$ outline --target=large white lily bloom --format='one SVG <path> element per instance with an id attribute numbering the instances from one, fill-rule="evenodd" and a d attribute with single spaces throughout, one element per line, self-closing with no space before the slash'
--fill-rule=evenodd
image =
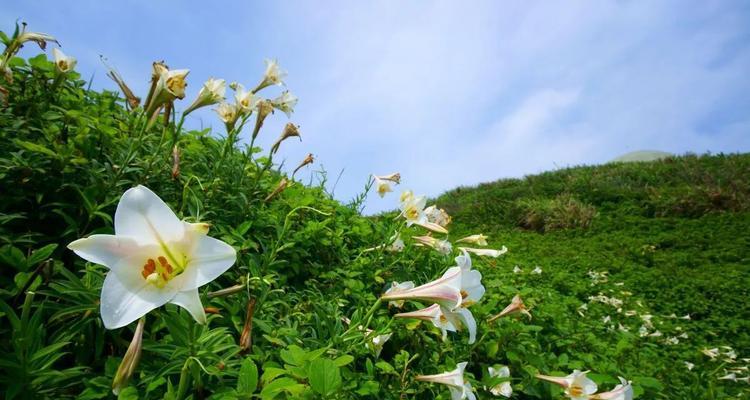
<path id="1" fill-rule="evenodd" d="M 235 84 L 235 101 L 238 109 L 241 114 L 250 115 L 256 107 L 257 107 L 261 100 L 261 98 L 257 96 L 251 91 L 245 89 L 243 85 L 239 84 Z"/>
<path id="2" fill-rule="evenodd" d="M 446 227 L 452 220 L 449 214 L 442 209 L 439 209 L 434 205 L 424 208 L 424 212 L 427 218 L 428 222 L 438 225 L 442 227 Z"/>
<path id="3" fill-rule="evenodd" d="M 466 327 L 469 333 L 469 339 L 468 343 L 472 344 L 476 341 L 477 325 L 472 313 L 467 308 L 459 307 L 454 312 L 437 304 L 433 304 L 432 306 L 416 311 L 396 314 L 394 317 L 401 318 L 413 318 L 431 322 L 436 327 L 441 330 L 444 341 L 447 337 L 447 331 L 455 332 L 459 331 L 462 326 Z"/>
<path id="4" fill-rule="evenodd" d="M 224 79 L 219 79 L 209 78 L 200 89 L 197 97 L 191 105 L 184 111 L 184 116 L 199 108 L 219 103 L 225 99 L 226 87 L 226 83 Z"/>
<path id="5" fill-rule="evenodd" d="M 208 224 L 192 224 L 179 220 L 169 207 L 155 194 L 143 185 L 125 191 L 116 209 L 114 221 L 115 235 L 96 234 L 70 243 L 68 247 L 81 257 L 91 262 L 109 267 L 102 289 L 100 307 L 102 318 L 106 329 L 115 329 L 126 325 L 166 303 L 172 303 L 184 308 L 200 323 L 205 323 L 206 319 L 197 288 L 212 281 L 232 266 L 236 259 L 236 251 L 225 242 L 207 236 Z"/>
<path id="6" fill-rule="evenodd" d="M 509 381 L 504 381 L 490 388 L 490 392 L 495 396 L 502 396 L 510 398 L 513 392 L 513 390 Z M 497 366 L 497 368 L 493 367 L 488 367 L 488 373 L 490 377 L 509 378 L 510 374 L 509 368 L 506 366 Z"/>
<path id="7" fill-rule="evenodd" d="M 481 282 L 481 273 L 475 270 L 463 271 L 461 267 L 451 267 L 444 273 L 442 277 L 436 280 L 412 289 L 398 290 L 394 290 L 389 293 L 385 293 L 381 298 L 385 300 L 420 300 L 437 303 L 449 310 L 455 311 L 460 307 L 467 307 L 479 301 L 485 292 L 485 289 Z"/>
<path id="8" fill-rule="evenodd" d="M 153 114 L 158 108 L 166 103 L 175 99 L 183 99 L 185 96 L 185 87 L 187 86 L 186 77 L 189 73 L 189 69 L 170 70 L 160 64 L 155 63 L 154 68 L 155 73 L 158 73 L 158 79 L 155 84 L 153 93 L 146 111 L 149 115 Z"/>
<path id="9" fill-rule="evenodd" d="M 427 216 L 424 212 L 424 208 L 426 204 L 426 198 L 423 196 L 414 196 L 411 191 L 403 192 L 401 197 L 402 199 L 400 207 L 401 215 L 407 220 L 407 226 L 411 226 L 415 223 L 422 223 L 427 222 Z"/>
<path id="10" fill-rule="evenodd" d="M 537 375 L 536 377 L 556 384 L 564 388 L 566 396 L 573 400 L 589 400 L 591 397 L 598 389 L 597 384 L 592 380 L 586 377 L 587 371 L 574 370 L 574 372 L 565 377 L 557 377 L 542 375 Z"/>
<path id="11" fill-rule="evenodd" d="M 493 249 L 482 249 L 463 247 L 459 247 L 459 249 L 481 256 L 486 256 L 495 258 L 508 252 L 507 247 L 503 246 L 502 248 L 497 250 Z"/>
<path id="12" fill-rule="evenodd" d="M 465 399 L 476 400 L 476 397 L 473 392 L 470 382 L 464 379 L 463 374 L 467 364 L 467 362 L 457 363 L 457 366 L 455 370 L 435 375 L 418 375 L 415 379 L 419 381 L 437 383 L 447 385 L 451 393 L 451 400 L 460 400 Z"/>
<path id="13" fill-rule="evenodd" d="M 614 390 L 593 395 L 590 399 L 603 400 L 633 400 L 633 391 L 631 383 L 623 378 L 619 377 L 621 383 L 615 386 Z"/>
<path id="14" fill-rule="evenodd" d="M 73 70 L 77 63 L 77 60 L 73 57 L 65 55 L 62 51 L 57 48 L 53 48 L 52 52 L 56 69 L 61 73 L 66 73 Z"/>

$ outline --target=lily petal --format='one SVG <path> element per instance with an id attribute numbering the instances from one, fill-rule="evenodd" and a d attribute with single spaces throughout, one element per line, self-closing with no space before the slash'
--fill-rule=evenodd
<path id="1" fill-rule="evenodd" d="M 70 243 L 67 247 L 72 250 L 79 256 L 90 262 L 111 268 L 119 263 L 122 259 L 132 255 L 134 251 L 138 248 L 138 244 L 134 239 L 127 237 L 121 237 L 113 235 L 97 234 Z"/>
<path id="2" fill-rule="evenodd" d="M 102 289 L 100 311 L 106 329 L 116 329 L 129 324 L 156 308 L 166 303 L 175 296 L 178 290 L 169 286 L 159 290 L 142 279 L 140 285 L 136 287 L 131 287 L 132 283 L 123 282 L 116 273 L 110 272 L 106 276 Z"/>
<path id="3" fill-rule="evenodd" d="M 116 209 L 114 222 L 116 235 L 133 237 L 139 244 L 155 244 L 162 245 L 167 242 L 173 242 L 182 239 L 185 234 L 185 225 L 177 217 L 167 204 L 154 193 L 146 187 L 140 185 L 125 191 Z"/>
<path id="4" fill-rule="evenodd" d="M 195 289 L 212 281 L 229 269 L 233 265 L 236 260 L 236 252 L 234 248 L 228 244 L 220 240 L 203 235 L 194 239 L 196 242 L 193 249 L 192 256 L 189 260 L 185 273 L 187 275 L 182 290 L 186 290 Z"/>
<path id="5" fill-rule="evenodd" d="M 187 310 L 196 321 L 201 324 L 206 324 L 206 315 L 197 289 L 196 289 L 179 292 L 174 296 L 170 302 L 179 306 Z"/>

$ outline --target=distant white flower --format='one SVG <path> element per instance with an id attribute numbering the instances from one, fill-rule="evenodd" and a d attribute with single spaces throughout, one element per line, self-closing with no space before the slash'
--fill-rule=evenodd
<path id="1" fill-rule="evenodd" d="M 375 353 L 376 358 L 379 356 L 385 343 L 392 337 L 392 333 L 388 333 L 386 334 L 378 335 L 372 338 L 367 344 L 368 349 Z M 371 330 L 368 330 L 368 335 L 370 334 Z"/>
<path id="2" fill-rule="evenodd" d="M 619 377 L 621 383 L 617 385 L 612 390 L 608 392 L 604 392 L 592 395 L 589 399 L 594 400 L 632 400 L 634 395 L 631 383 L 623 378 Z"/>
<path id="3" fill-rule="evenodd" d="M 446 240 L 439 239 L 429 236 L 414 236 L 413 239 L 418 242 L 419 245 L 430 247 L 442 254 L 447 255 L 452 252 L 452 246 L 450 242 Z"/>
<path id="4" fill-rule="evenodd" d="M 385 294 L 387 295 L 414 288 L 415 284 L 411 281 L 406 281 L 401 283 L 393 281 L 390 288 L 386 290 Z M 405 300 L 397 300 L 395 301 L 390 301 L 388 305 L 398 308 L 402 308 L 404 304 Z"/>
<path id="5" fill-rule="evenodd" d="M 429 382 L 447 385 L 451 393 L 451 400 L 461 400 L 463 399 L 476 400 L 476 396 L 474 394 L 470 383 L 464 378 L 463 374 L 467 364 L 467 362 L 458 363 L 456 370 L 434 375 L 418 375 L 415 379 L 419 381 Z"/>
<path id="6" fill-rule="evenodd" d="M 481 246 L 485 246 L 488 244 L 487 241 L 487 236 L 482 234 L 475 234 L 460 239 L 455 242 L 458 243 L 469 243 Z"/>
<path id="7" fill-rule="evenodd" d="M 225 98 L 226 88 L 226 82 L 222 79 L 209 78 L 203 85 L 200 90 L 197 97 L 191 105 L 184 111 L 184 116 L 199 108 L 219 103 Z"/>
<path id="8" fill-rule="evenodd" d="M 503 309 L 500 313 L 488 319 L 488 322 L 491 322 L 502 317 L 516 313 L 521 313 L 525 315 L 531 319 L 532 317 L 530 313 L 524 304 L 522 299 L 521 299 L 520 295 L 515 295 L 512 300 L 510 304 Z"/>
<path id="9" fill-rule="evenodd" d="M 504 381 L 490 388 L 490 392 L 495 396 L 502 396 L 510 398 L 513 392 L 513 390 L 509 381 Z M 488 367 L 488 373 L 490 377 L 509 378 L 510 374 L 509 368 L 506 366 L 495 366 L 498 368 L 492 367 Z"/>
<path id="10" fill-rule="evenodd" d="M 404 242 L 401 238 L 400 236 L 396 236 L 394 240 L 393 238 L 391 244 L 386 249 L 392 252 L 399 252 L 403 251 L 405 247 L 405 243 Z"/>
<path id="11" fill-rule="evenodd" d="M 459 330 L 461 326 L 465 326 L 469 333 L 469 344 L 473 344 L 476 339 L 477 325 L 472 313 L 466 308 L 460 307 L 453 311 L 434 303 L 432 306 L 416 311 L 396 314 L 394 317 L 401 318 L 413 318 L 428 321 L 441 330 L 444 341 L 447 336 L 447 331 L 455 332 Z"/>
<path id="12" fill-rule="evenodd" d="M 294 108 L 298 102 L 298 98 L 288 91 L 284 91 L 282 94 L 271 101 L 273 107 L 285 113 L 289 119 L 291 115 L 294 111 Z"/>
<path id="13" fill-rule="evenodd" d="M 138 186 L 125 192 L 121 198 L 114 217 L 115 235 L 96 234 L 70 243 L 68 247 L 81 257 L 91 262 L 109 267 L 102 289 L 100 306 L 103 323 L 108 330 L 125 326 L 165 303 L 172 303 L 184 308 L 200 323 L 205 323 L 206 319 L 197 288 L 212 281 L 232 266 L 236 259 L 236 251 L 224 242 L 207 236 L 208 224 L 190 224 L 179 220 L 169 207 L 155 194 L 144 186 Z"/>
<path id="14" fill-rule="evenodd" d="M 380 197 L 383 198 L 387 192 L 392 192 L 392 189 L 389 182 L 384 180 L 383 180 L 377 176 L 374 176 L 374 184 L 377 192 Z"/>
<path id="15" fill-rule="evenodd" d="M 690 371 L 694 368 L 695 364 L 691 363 L 692 362 L 685 361 L 684 363 L 687 369 Z"/>
<path id="16" fill-rule="evenodd" d="M 735 382 L 737 381 L 737 377 L 735 373 L 730 373 L 726 375 L 718 378 L 720 380 L 730 380 Z"/>
<path id="17" fill-rule="evenodd" d="M 517 265 L 516 265 L 513 270 L 513 273 L 522 273 L 522 269 Z"/>
<path id="18" fill-rule="evenodd" d="M 236 122 L 239 117 L 240 113 L 239 109 L 236 104 L 232 104 L 225 102 L 221 102 L 215 110 L 219 117 L 225 124 L 227 131 L 231 131 L 234 127 Z"/>
<path id="19" fill-rule="evenodd" d="M 532 273 L 537 274 L 541 274 L 543 272 L 541 267 L 537 266 L 536 266 L 534 270 L 533 269 Z"/>
<path id="20" fill-rule="evenodd" d="M 276 60 L 265 59 L 266 68 L 263 79 L 253 92 L 256 92 L 268 86 L 275 85 L 282 85 L 284 84 L 283 80 L 287 74 L 285 71 L 281 70 Z"/>
<path id="21" fill-rule="evenodd" d="M 445 227 L 451 222 L 451 218 L 449 214 L 442 209 L 437 209 L 436 205 L 432 205 L 424 209 L 424 212 L 427 217 L 428 222 L 436 224 L 440 226 Z"/>
<path id="22" fill-rule="evenodd" d="M 537 378 L 554 383 L 564 388 L 566 396 L 573 400 L 588 400 L 598 389 L 597 384 L 586 376 L 588 371 L 573 370 L 575 371 L 566 377 L 557 377 L 542 375 L 536 375 Z"/>
<path id="23" fill-rule="evenodd" d="M 717 348 L 707 349 L 705 348 L 701 350 L 702 353 L 712 359 L 713 359 L 719 356 L 719 349 Z"/>
<path id="24" fill-rule="evenodd" d="M 507 247 L 503 246 L 502 248 L 497 250 L 491 249 L 482 249 L 463 247 L 459 247 L 459 249 L 464 250 L 477 255 L 482 256 L 486 256 L 496 258 L 504 254 L 508 251 Z"/>
<path id="25" fill-rule="evenodd" d="M 57 48 L 53 48 L 52 52 L 56 69 L 61 73 L 66 73 L 73 70 L 77 64 L 77 60 L 73 57 L 65 55 L 62 51 Z"/>
<path id="26" fill-rule="evenodd" d="M 400 184 L 401 177 L 400 173 L 393 173 L 386 175 L 378 176 L 378 178 L 398 184 Z"/>
<path id="27" fill-rule="evenodd" d="M 665 339 L 665 344 L 670 345 L 674 345 L 679 344 L 680 340 L 676 337 L 667 337 L 669 338 Z"/>
<path id="28" fill-rule="evenodd" d="M 234 96 L 237 110 L 238 110 L 239 114 L 248 115 L 252 113 L 256 109 L 258 105 L 261 101 L 261 98 L 257 96 L 251 91 L 246 89 L 243 85 L 239 84 L 235 84 L 235 92 Z"/>
<path id="29" fill-rule="evenodd" d="M 609 323 L 610 321 L 611 323 L 611 318 L 608 314 L 607 316 L 603 317 L 602 322 L 605 324 Z"/>

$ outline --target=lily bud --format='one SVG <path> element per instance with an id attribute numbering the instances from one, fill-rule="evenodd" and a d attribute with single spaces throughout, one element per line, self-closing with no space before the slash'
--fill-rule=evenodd
<path id="1" fill-rule="evenodd" d="M 46 42 L 54 42 L 59 45 L 59 42 L 52 36 L 48 34 L 37 32 L 23 32 L 16 38 L 17 44 L 19 50 L 25 42 L 31 41 L 35 42 L 42 50 L 46 50 Z M 24 22 L 23 26 L 24 26 L 23 30 L 25 31 L 26 24 Z"/>
<path id="2" fill-rule="evenodd" d="M 252 138 L 255 139 L 263 125 L 264 121 L 269 114 L 273 113 L 273 105 L 270 100 L 267 99 L 257 102 L 257 113 L 255 126 L 253 131 Z"/>
<path id="3" fill-rule="evenodd" d="M 229 295 L 237 293 L 242 291 L 245 287 L 245 285 L 239 284 L 240 285 L 235 285 L 227 288 L 212 292 L 209 292 L 207 295 L 208 298 L 220 297 Z"/>
<path id="4" fill-rule="evenodd" d="M 283 112 L 290 118 L 299 99 L 288 91 L 284 91 L 279 97 L 275 98 L 272 102 L 273 107 Z"/>
<path id="5" fill-rule="evenodd" d="M 491 322 L 502 317 L 515 313 L 521 313 L 527 316 L 531 319 L 532 317 L 528 310 L 525 306 L 520 296 L 516 294 L 513 298 L 510 304 L 498 314 L 488 319 L 488 322 Z"/>
<path id="6" fill-rule="evenodd" d="M 281 142 L 282 142 L 288 138 L 293 137 L 299 137 L 301 142 L 301 137 L 298 129 L 299 127 L 291 123 L 287 123 L 284 128 L 281 135 L 277 141 L 272 145 L 271 150 L 271 154 L 275 154 L 278 150 L 280 146 Z"/>
<path id="7" fill-rule="evenodd" d="M 440 253 L 446 255 L 450 254 L 452 250 L 452 246 L 450 242 L 446 240 L 440 240 L 430 236 L 414 236 L 413 239 L 417 241 L 421 245 L 431 247 Z"/>
<path id="8" fill-rule="evenodd" d="M 240 338 L 240 350 L 242 354 L 246 353 L 250 351 L 252 347 L 252 323 L 256 301 L 253 297 L 249 299 L 246 309 L 246 317 L 244 326 Z"/>
<path id="9" fill-rule="evenodd" d="M 77 60 L 73 57 L 65 55 L 62 51 L 54 47 L 52 51 L 55 65 L 58 72 L 64 74 L 74 69 L 77 62 Z"/>
<path id="10" fill-rule="evenodd" d="M 314 162 L 314 158 L 312 153 L 309 153 L 305 159 L 296 167 L 292 174 L 292 176 L 294 176 L 298 170 L 302 168 L 307 165 L 311 164 Z"/>
<path id="11" fill-rule="evenodd" d="M 139 106 L 141 100 L 139 97 L 135 96 L 131 89 L 127 86 L 123 79 L 115 69 L 111 67 L 105 62 L 104 58 L 100 56 L 102 61 L 109 70 L 107 76 L 111 78 L 119 87 L 126 99 L 127 103 L 132 111 Z"/>
<path id="12" fill-rule="evenodd" d="M 382 176 L 378 176 L 381 180 L 390 181 L 400 185 L 400 181 L 401 177 L 400 173 L 392 173 L 392 174 Z"/>
<path id="13" fill-rule="evenodd" d="M 225 99 L 226 85 L 225 80 L 210 78 L 204 84 L 200 90 L 197 97 L 191 105 L 184 111 L 183 115 L 187 115 L 193 111 L 199 108 L 215 104 L 220 102 Z"/>
<path id="14" fill-rule="evenodd" d="M 165 61 L 157 61 L 152 63 L 152 67 L 151 84 L 143 107 L 148 107 L 151 103 L 154 94 L 156 89 L 156 86 L 162 73 L 168 70 L 168 68 L 164 62 Z"/>
<path id="15" fill-rule="evenodd" d="M 264 199 L 264 203 L 269 201 L 280 193 L 288 187 L 289 183 L 289 182 L 286 178 L 282 178 L 277 187 Z"/>
<path id="16" fill-rule="evenodd" d="M 135 330 L 134 336 L 116 373 L 115 376 L 112 387 L 112 391 L 116 396 L 125 387 L 127 386 L 128 382 L 136 368 L 140 359 L 142 347 L 142 338 L 145 322 L 145 316 L 139 320 Z"/>
<path id="17" fill-rule="evenodd" d="M 175 180 L 179 176 L 180 172 L 180 152 L 179 148 L 176 144 L 173 148 L 172 155 L 172 159 L 173 163 L 172 168 L 172 179 Z"/>

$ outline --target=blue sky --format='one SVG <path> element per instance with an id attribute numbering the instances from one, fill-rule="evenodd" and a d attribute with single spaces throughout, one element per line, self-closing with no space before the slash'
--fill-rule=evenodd
<path id="1" fill-rule="evenodd" d="M 287 87 L 301 99 L 291 120 L 302 127 L 303 142 L 286 142 L 280 151 L 290 170 L 310 152 L 316 155 L 316 169 L 326 168 L 331 184 L 344 169 L 334 196 L 346 201 L 362 189 L 370 173 L 383 174 L 399 171 L 404 178 L 401 186 L 433 197 L 451 188 L 574 165 L 602 163 L 629 151 L 649 149 L 673 152 L 750 152 L 750 3 L 741 1 L 585 1 L 534 2 L 522 1 L 457 2 L 453 1 L 339 1 L 219 2 L 141 1 L 7 1 L 0 10 L 0 29 L 10 31 L 17 17 L 29 23 L 30 30 L 53 34 L 61 41 L 63 51 L 78 58 L 78 70 L 86 77 L 94 76 L 94 87 L 115 89 L 98 57 L 103 53 L 137 93 L 146 94 L 151 62 L 164 59 L 171 68 L 190 68 L 187 104 L 209 76 L 254 85 L 263 73 L 263 58 L 276 58 L 288 73 Z M 259 143 L 267 149 L 288 119 L 278 112 L 264 128 Z M 190 116 L 189 127 L 211 126 L 223 134 L 223 126 L 209 109 Z M 396 207 L 397 195 L 369 197 L 366 213 Z M 39 50 L 27 45 L 22 55 L 33 55 Z"/>

